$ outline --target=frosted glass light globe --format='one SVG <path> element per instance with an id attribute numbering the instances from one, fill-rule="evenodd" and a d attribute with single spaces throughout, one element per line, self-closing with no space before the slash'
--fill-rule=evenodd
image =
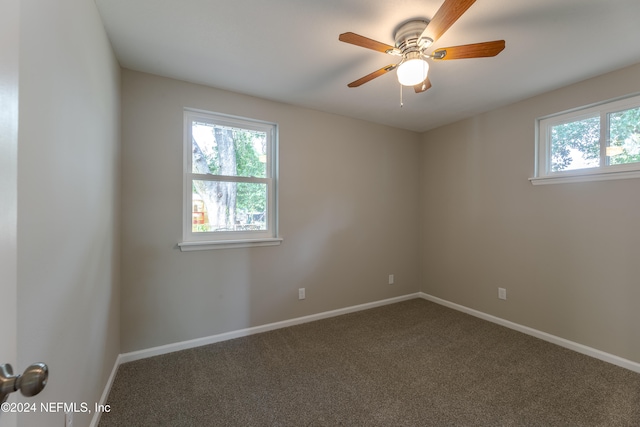
<path id="1" fill-rule="evenodd" d="M 397 70 L 397 76 L 400 84 L 406 86 L 414 86 L 424 81 L 428 75 L 429 65 L 423 58 L 412 58 L 404 61 L 400 64 Z"/>

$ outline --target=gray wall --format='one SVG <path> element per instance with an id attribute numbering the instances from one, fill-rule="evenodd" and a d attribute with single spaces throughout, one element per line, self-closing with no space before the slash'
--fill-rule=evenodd
<path id="1" fill-rule="evenodd" d="M 534 121 L 538 117 L 640 91 L 640 65 L 636 65 L 424 133 L 421 160 L 421 290 L 428 294 L 635 361 L 640 363 L 640 309 L 640 264 L 637 257 L 640 244 L 640 179 L 537 186 L 530 185 L 528 178 L 533 176 L 534 154 Z M 508 301 L 497 300 L 497 287 L 507 288 Z"/>
<path id="2" fill-rule="evenodd" d="M 133 71 L 122 70 L 123 193 L 122 198 L 122 352 L 128 352 L 188 340 L 411 293 L 418 291 L 418 242 L 419 134 Z M 183 106 L 275 122 L 280 125 L 280 230 L 285 242 L 275 247 L 228 249 L 183 253 L 175 246 L 181 239 Z M 306 287 L 306 300 L 299 301 L 297 289 Z M 395 285 L 388 285 L 388 274 L 395 274 Z"/>
<path id="3" fill-rule="evenodd" d="M 21 0 L 19 80 L 18 188 L 17 267 L 18 365 L 15 369 L 20 372 L 31 362 L 46 362 L 51 370 L 48 385 L 42 393 L 28 401 L 39 406 L 39 402 L 98 402 L 120 349 L 119 336 L 118 218 L 119 214 L 119 67 L 112 52 L 94 2 L 89 0 Z M 18 426 L 64 426 L 64 413 L 19 414 Z M 93 415 L 77 413 L 73 425 L 86 426 Z"/>

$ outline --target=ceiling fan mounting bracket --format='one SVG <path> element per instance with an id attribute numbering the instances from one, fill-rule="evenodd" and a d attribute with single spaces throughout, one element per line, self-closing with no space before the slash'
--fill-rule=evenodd
<path id="1" fill-rule="evenodd" d="M 430 56 L 434 59 L 443 59 L 446 55 L 447 51 L 445 50 L 440 50 L 435 52 Z"/>
<path id="2" fill-rule="evenodd" d="M 425 50 L 431 46 L 434 42 L 430 37 L 421 37 L 417 42 L 421 49 Z"/>
<path id="3" fill-rule="evenodd" d="M 402 51 L 396 48 L 392 48 L 385 51 L 385 53 L 390 54 L 388 55 L 398 56 L 402 56 Z"/>

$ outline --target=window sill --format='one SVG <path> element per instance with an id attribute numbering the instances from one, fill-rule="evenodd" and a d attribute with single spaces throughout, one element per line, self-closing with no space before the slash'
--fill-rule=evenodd
<path id="1" fill-rule="evenodd" d="M 262 238 L 258 239 L 229 240 L 213 241 L 204 241 L 182 242 L 177 244 L 182 252 L 195 251 L 219 249 L 254 247 L 271 246 L 276 246 L 281 244 L 283 240 L 282 238 Z"/>
<path id="2" fill-rule="evenodd" d="M 610 180 L 640 178 L 640 170 L 628 170 L 626 171 L 612 171 L 608 172 L 586 173 L 569 175 L 551 176 L 537 177 L 529 178 L 530 182 L 534 185 L 556 184 L 581 182 Z"/>

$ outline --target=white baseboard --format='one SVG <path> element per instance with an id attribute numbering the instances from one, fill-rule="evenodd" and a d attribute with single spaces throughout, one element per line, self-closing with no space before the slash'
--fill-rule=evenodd
<path id="1" fill-rule="evenodd" d="M 99 403 L 103 406 L 106 402 L 118 369 L 121 364 L 182 350 L 198 347 L 228 340 L 301 324 L 382 306 L 417 298 L 421 298 L 515 330 L 594 358 L 640 373 L 640 363 L 635 362 L 528 327 L 472 309 L 425 293 L 421 292 L 329 311 L 282 321 L 191 340 L 120 354 L 117 358 Z M 96 427 L 100 419 L 100 413 L 95 413 L 90 426 Z"/>
<path id="2" fill-rule="evenodd" d="M 121 364 L 182 350 L 198 347 L 237 338 L 287 327 L 341 315 L 378 307 L 417 298 L 420 297 L 418 293 L 406 295 L 334 310 L 263 325 L 229 332 L 182 342 L 175 343 L 132 352 L 120 354 L 117 358 L 100 400 L 99 404 L 105 405 L 118 369 Z M 100 418 L 100 413 L 95 413 L 90 426 L 95 427 L 98 425 Z"/>
<path id="3" fill-rule="evenodd" d="M 420 292 L 419 297 L 433 302 L 471 315 L 482 319 L 526 334 L 560 346 L 597 359 L 640 373 L 640 363 L 635 362 L 630 360 L 565 339 L 525 326 L 497 317 L 436 297 Z"/>
<path id="4" fill-rule="evenodd" d="M 99 402 L 98 403 L 99 405 L 104 406 L 108 398 L 109 393 L 113 384 L 118 368 L 122 362 L 122 355 L 120 354 L 116 359 L 110 375 L 106 384 Z M 93 416 L 89 427 L 97 427 L 99 423 L 102 412 L 96 411 Z"/>
<path id="5" fill-rule="evenodd" d="M 249 328 L 224 333 L 196 339 L 151 348 L 127 353 L 121 354 L 121 363 L 125 363 L 164 354 L 211 344 L 232 339 L 269 331 L 314 321 L 386 305 L 420 297 L 417 293 L 397 297 L 348 307 L 319 313 Z"/>

